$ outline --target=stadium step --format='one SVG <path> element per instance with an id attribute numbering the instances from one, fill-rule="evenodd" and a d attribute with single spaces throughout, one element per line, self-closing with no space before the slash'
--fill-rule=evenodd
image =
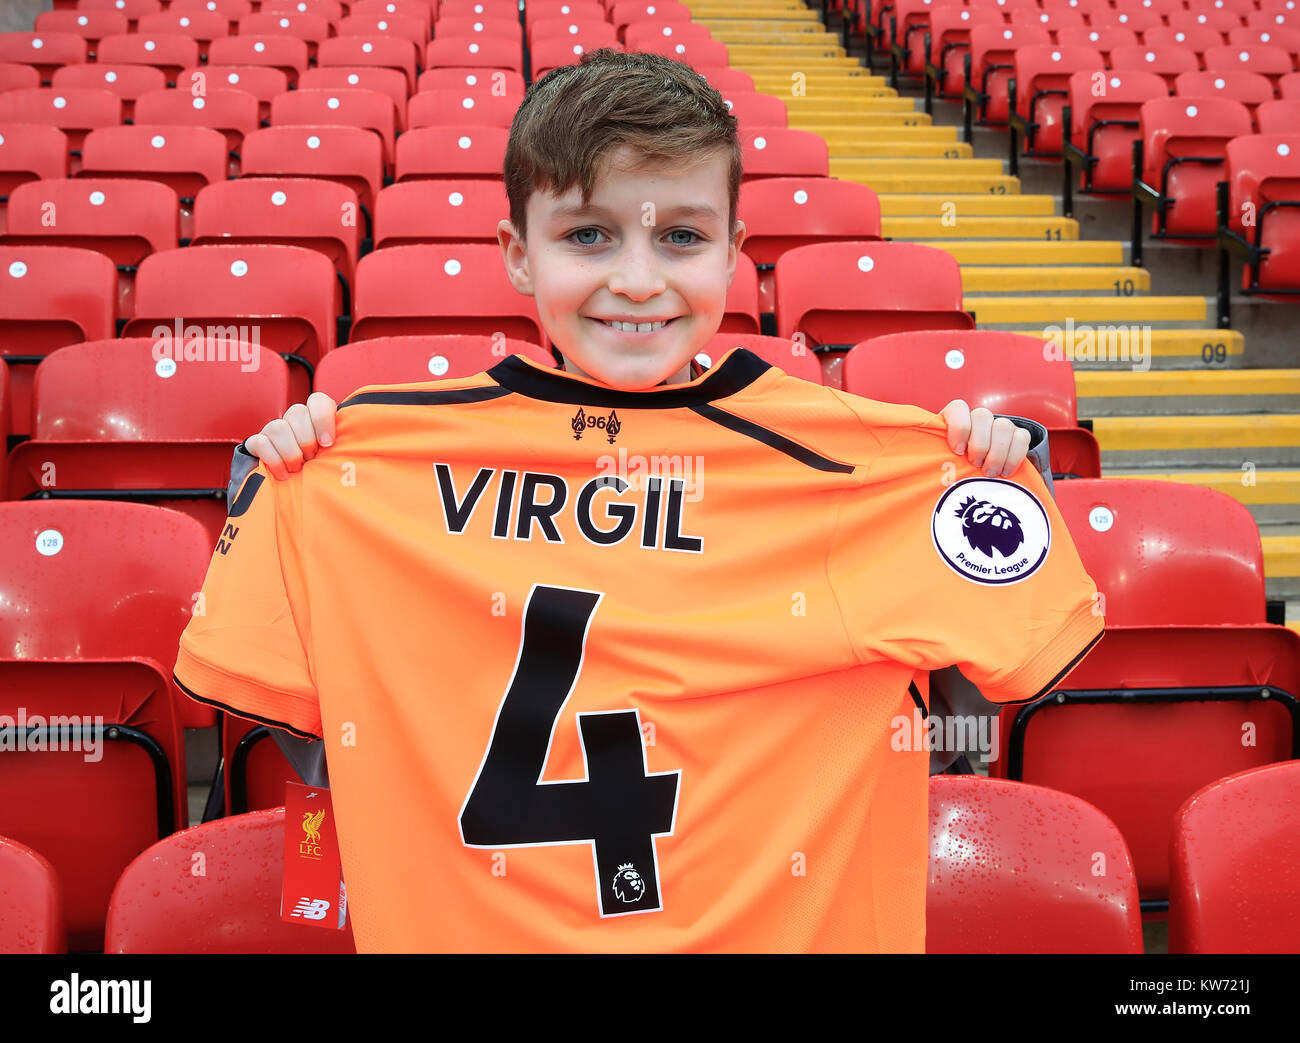
<path id="1" fill-rule="evenodd" d="M 1239 468 L 1244 464 L 1253 464 L 1256 468 L 1293 466 L 1300 455 L 1300 414 L 1245 415 L 1098 417 L 1093 420 L 1093 429 L 1102 452 L 1103 474 L 1107 474 L 1109 465 L 1130 468 Z"/>
<path id="2" fill-rule="evenodd" d="M 1209 415 L 1220 414 L 1300 412 L 1300 369 L 1242 369 L 1230 371 L 1213 371 L 1201 369 L 1140 372 L 1093 371 L 1075 373 L 1080 415 L 1093 417 L 1183 413 Z"/>
<path id="3" fill-rule="evenodd" d="M 965 307 L 975 313 L 980 326 L 1008 330 L 1052 324 L 1065 328 L 1068 322 L 1076 328 L 1083 324 L 1092 324 L 1133 328 L 1156 321 L 1167 323 L 1181 322 L 1192 326 L 1205 324 L 1209 315 L 1206 298 L 1197 297 L 1146 296 L 1079 297 L 1006 297 L 986 296 L 965 300 Z"/>
<path id="4" fill-rule="evenodd" d="M 774 31 L 757 29 L 754 23 L 734 22 L 731 28 L 727 28 L 719 21 L 716 28 L 711 27 L 712 39 L 727 45 L 729 49 L 757 45 L 802 48 L 816 47 L 837 54 L 842 54 L 839 34 L 809 28 L 795 34 L 785 29 Z"/>
<path id="5" fill-rule="evenodd" d="M 882 215 L 886 217 L 941 217 L 949 206 L 954 208 L 957 215 L 986 217 L 1003 216 L 1028 217 L 1055 216 L 1057 209 L 1054 199 L 1050 196 L 1013 195 L 1009 196 L 987 195 L 964 195 L 949 199 L 931 195 L 903 194 L 887 194 L 879 196 Z M 957 128 L 935 127 L 910 130 L 909 134 L 952 131 Z"/>
<path id="6" fill-rule="evenodd" d="M 1262 535 L 1267 597 L 1288 599 L 1300 597 L 1300 535 Z"/>
<path id="7" fill-rule="evenodd" d="M 1110 467 L 1104 472 L 1107 478 L 1132 478 L 1182 482 L 1212 488 L 1236 499 L 1248 508 L 1261 526 L 1291 524 L 1300 514 L 1300 470 L 1254 467 L 1247 464 L 1232 470 L 1174 470 L 1158 471 Z"/>
<path id="8" fill-rule="evenodd" d="M 857 140 L 859 134 L 870 134 L 882 128 L 897 128 L 901 129 L 932 126 L 932 117 L 922 112 L 899 111 L 863 112 L 857 115 L 852 126 L 828 123 L 824 117 L 812 119 L 792 113 L 789 119 L 789 126 L 817 134 L 827 141 L 831 165 L 836 161 L 835 149 L 830 149 L 830 140 Z"/>
<path id="9" fill-rule="evenodd" d="M 1054 295 L 1066 292 L 1072 295 L 1088 292 L 1114 296 L 1116 283 L 1131 284 L 1142 294 L 1149 290 L 1150 276 L 1145 270 L 1125 267 L 1024 265 L 1020 266 L 962 266 L 962 282 L 966 294 L 1045 294 Z M 885 234 L 893 236 L 891 221 L 885 221 Z M 911 238 L 897 234 L 896 238 Z"/>
<path id="10" fill-rule="evenodd" d="M 1019 238 L 1049 241 L 1078 240 L 1078 223 L 1072 219 L 1054 216 L 991 216 L 963 215 L 957 204 L 953 202 L 951 211 L 934 217 L 924 216 L 898 217 L 886 219 L 885 234 L 895 238 L 914 240 L 924 240 L 936 238 L 970 240 L 990 239 L 1001 240 Z"/>
<path id="11" fill-rule="evenodd" d="M 955 128 L 925 125 L 905 126 L 899 121 L 878 126 L 853 128 L 848 130 L 823 130 L 818 133 L 827 143 L 829 152 L 838 155 L 870 155 L 890 148 L 897 142 L 926 142 L 958 145 Z"/>
<path id="12" fill-rule="evenodd" d="M 1122 244 L 1114 242 L 1080 241 L 1064 241 L 1001 240 L 997 241 L 936 241 L 929 244 L 950 254 L 963 266 L 1014 266 L 1038 264 L 1055 266 L 1086 265 L 1123 266 L 1126 261 Z"/>

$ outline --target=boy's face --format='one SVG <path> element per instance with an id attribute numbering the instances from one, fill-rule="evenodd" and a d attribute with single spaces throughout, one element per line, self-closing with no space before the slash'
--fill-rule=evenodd
<path id="1" fill-rule="evenodd" d="M 561 196 L 534 191 L 527 202 L 528 241 L 521 240 L 510 220 L 502 220 L 497 229 L 510 279 L 519 292 L 535 297 L 543 328 L 566 361 L 566 369 L 621 390 L 644 390 L 664 382 L 689 382 L 689 362 L 717 332 L 745 230 L 740 221 L 736 240 L 728 239 L 727 159 L 723 152 L 688 166 L 650 165 L 624 145 L 600 167 L 588 209 L 581 213 L 581 189 L 576 186 Z M 623 332 L 600 320 L 672 320 L 653 332 Z M 713 213 L 683 212 L 681 207 L 710 207 Z"/>

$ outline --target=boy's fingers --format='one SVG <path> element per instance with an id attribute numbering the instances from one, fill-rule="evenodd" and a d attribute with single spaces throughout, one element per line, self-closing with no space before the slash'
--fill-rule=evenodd
<path id="1" fill-rule="evenodd" d="M 985 407 L 978 407 L 971 411 L 971 431 L 967 455 L 968 459 L 973 465 L 980 467 L 985 465 L 992 439 L 993 413 Z"/>
<path id="2" fill-rule="evenodd" d="M 302 404 L 295 404 L 286 411 L 283 420 L 288 426 L 301 452 L 305 459 L 311 459 L 315 455 L 319 448 L 316 437 L 316 433 L 310 413 L 306 405 Z"/>
<path id="3" fill-rule="evenodd" d="M 1019 427 L 1015 427 L 1012 437 L 1012 442 L 1006 467 L 1003 473 L 1004 477 L 1014 473 L 1027 457 L 1030 443 L 1030 435 L 1028 431 Z"/>
<path id="4" fill-rule="evenodd" d="M 990 447 L 983 464 L 984 473 L 990 477 L 1002 476 L 1006 471 L 1015 428 L 1013 424 L 1004 418 L 998 418 L 991 426 Z"/>
<path id="5" fill-rule="evenodd" d="M 317 441 L 320 446 L 328 446 L 333 443 L 335 432 L 335 417 L 337 406 L 333 399 L 322 392 L 313 392 L 307 399 L 307 408 Z"/>
<path id="6" fill-rule="evenodd" d="M 297 438 L 293 430 L 285 419 L 269 422 L 263 432 L 279 456 L 286 473 L 291 473 L 300 470 L 304 462 L 304 457 Z"/>
<path id="7" fill-rule="evenodd" d="M 263 432 L 247 437 L 244 444 L 248 452 L 264 464 L 274 480 L 281 480 L 287 476 L 283 463 L 278 452 L 267 436 Z"/>
<path id="8" fill-rule="evenodd" d="M 947 422 L 947 440 L 951 451 L 956 454 L 961 455 L 965 453 L 970 433 L 970 412 L 966 402 L 960 399 L 956 399 L 949 403 L 941 412 Z"/>

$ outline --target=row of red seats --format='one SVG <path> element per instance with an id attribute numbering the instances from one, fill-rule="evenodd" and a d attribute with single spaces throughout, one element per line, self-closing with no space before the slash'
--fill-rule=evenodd
<path id="1" fill-rule="evenodd" d="M 929 953 L 1135 953 L 1143 951 L 1135 885 L 1126 845 L 1111 821 L 1084 801 L 1044 788 L 970 776 L 937 776 L 930 778 L 930 844 L 926 945 Z M 180 832 L 151 846 L 127 866 L 112 890 L 103 949 L 109 953 L 294 953 L 355 951 L 350 921 L 342 932 L 286 925 L 279 919 L 284 821 L 282 807 L 216 820 Z M 1250 769 L 1216 781 L 1189 797 L 1176 813 L 1171 856 L 1177 876 L 1171 908 L 1170 953 L 1290 952 L 1300 943 L 1300 880 L 1295 842 L 1300 833 L 1300 763 Z M 0 837 L 0 954 L 65 952 L 66 930 L 59 874 L 46 858 L 24 845 Z M 219 860 L 224 872 L 195 889 L 192 875 L 195 855 Z M 1041 834 L 1022 825 L 1035 815 L 1052 826 Z M 1104 878 L 1090 872 L 1097 852 L 1107 858 Z M 1079 860 L 1065 838 L 1091 854 Z"/>

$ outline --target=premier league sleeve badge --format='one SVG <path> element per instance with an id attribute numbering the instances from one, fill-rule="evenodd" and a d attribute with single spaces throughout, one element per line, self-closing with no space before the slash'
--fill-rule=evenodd
<path id="1" fill-rule="evenodd" d="M 1051 530 L 1048 515 L 1041 502 L 1030 492 L 1016 483 L 1001 479 L 972 478 L 953 483 L 938 500 L 932 518 L 932 536 L 938 554 L 954 572 L 973 582 L 992 585 L 1016 583 L 1031 576 L 1044 562 L 1050 548 Z"/>

